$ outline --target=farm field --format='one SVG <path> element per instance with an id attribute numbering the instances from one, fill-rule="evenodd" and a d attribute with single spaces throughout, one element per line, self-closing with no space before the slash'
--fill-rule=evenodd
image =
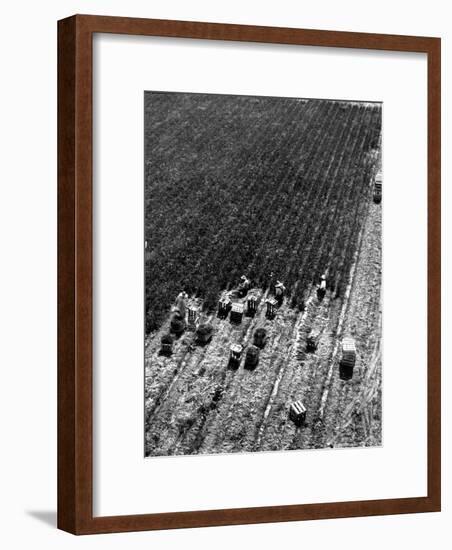
<path id="1" fill-rule="evenodd" d="M 373 181 L 380 166 L 381 104 L 318 100 L 146 92 L 145 97 L 145 297 L 146 324 L 145 349 L 145 456 L 238 452 L 381 445 L 381 205 L 373 202 Z M 196 344 L 196 332 L 186 329 L 173 342 L 171 355 L 161 354 L 161 337 L 171 332 L 170 313 L 181 290 L 187 292 L 186 307 L 199 307 L 202 322 L 211 323 L 213 339 L 205 345 Z M 246 351 L 257 328 L 265 328 L 268 337 L 255 370 L 244 369 L 243 358 L 237 369 L 229 364 L 230 344 L 240 344 Z M 218 300 L 228 293 L 235 302 L 244 302 L 251 295 L 257 298 L 257 312 L 235 323 L 217 316 Z M 344 380 L 338 375 L 342 337 L 352 336 L 356 344 L 356 362 L 351 380 Z M 274 294 L 275 280 L 285 283 L 284 297 L 273 319 L 267 317 L 266 300 Z M 289 417 L 289 404 L 300 399 L 306 408 L 306 421 L 299 427 Z M 319 333 L 317 350 L 307 352 L 307 337 L 312 329 Z M 243 274 L 249 279 L 250 287 L 241 299 L 237 292 Z M 326 294 L 320 299 L 316 291 L 322 274 L 326 277 Z"/>

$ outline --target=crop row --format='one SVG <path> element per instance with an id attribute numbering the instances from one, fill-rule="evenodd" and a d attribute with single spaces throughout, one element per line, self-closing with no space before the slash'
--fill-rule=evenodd
<path id="1" fill-rule="evenodd" d="M 264 288 L 272 273 L 287 285 L 291 306 L 301 308 L 308 292 L 321 273 L 326 272 L 330 289 L 340 296 L 345 287 L 366 205 L 370 199 L 373 170 L 372 151 L 379 146 L 381 127 L 381 105 L 330 101 L 187 94 L 147 93 L 145 98 L 145 237 L 148 243 L 146 261 L 146 332 L 157 329 L 167 314 L 174 297 L 181 289 L 203 298 L 206 309 L 214 308 L 220 292 L 237 284 L 241 275 L 246 274 Z"/>

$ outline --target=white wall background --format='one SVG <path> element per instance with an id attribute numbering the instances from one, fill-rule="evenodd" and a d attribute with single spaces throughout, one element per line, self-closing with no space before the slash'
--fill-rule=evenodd
<path id="1" fill-rule="evenodd" d="M 447 462 L 451 443 L 450 428 L 452 409 L 446 398 L 451 395 L 452 376 L 447 368 L 443 372 L 443 493 L 443 513 L 369 518 L 112 535 L 77 538 L 55 530 L 56 489 L 56 20 L 74 13 L 86 13 L 359 31 L 442 36 L 443 42 L 443 282 L 451 277 L 446 250 L 450 225 L 445 217 L 452 216 L 452 203 L 446 187 L 450 170 L 446 151 L 450 150 L 451 113 L 444 101 L 450 93 L 451 15 L 445 0 L 432 0 L 428 2 L 383 0 L 366 4 L 357 0 L 310 2 L 235 0 L 220 3 L 204 0 L 134 0 L 73 0 L 45 4 L 18 0 L 1 6 L 0 158 L 0 182 L 2 194 L 0 201 L 0 366 L 0 423 L 1 427 L 0 482 L 0 543 L 6 548 L 123 548 L 221 548 L 252 546 L 264 549 L 287 545 L 322 548 L 374 549 L 401 544 L 414 550 L 430 547 L 440 550 L 450 547 L 452 514 L 451 478 Z M 452 306 L 450 294 L 445 288 L 443 311 L 444 366 L 451 362 L 446 322 Z"/>

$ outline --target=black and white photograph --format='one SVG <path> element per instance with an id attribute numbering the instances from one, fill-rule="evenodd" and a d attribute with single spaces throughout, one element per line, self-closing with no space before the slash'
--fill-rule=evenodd
<path id="1" fill-rule="evenodd" d="M 358 0 L 318 2 L 219 2 L 171 0 L 34 2 L 21 0 L 3 4 L 1 115 L 2 145 L 0 218 L 2 241 L 2 458 L 0 547 L 6 550 L 40 548 L 47 550 L 222 550 L 251 547 L 264 550 L 294 545 L 320 550 L 382 550 L 400 539 L 411 550 L 447 550 L 451 547 L 452 495 L 444 465 L 452 443 L 451 371 L 452 355 L 452 295 L 446 285 L 452 278 L 452 194 L 445 189 L 451 170 L 452 109 L 444 108 L 452 92 L 452 29 L 447 2 L 407 3 L 382 0 L 369 13 Z"/>
<path id="2" fill-rule="evenodd" d="M 144 452 L 146 457 L 382 446 L 382 179 L 382 103 L 331 99 L 271 97 L 145 91 L 144 96 L 144 370 Z"/>

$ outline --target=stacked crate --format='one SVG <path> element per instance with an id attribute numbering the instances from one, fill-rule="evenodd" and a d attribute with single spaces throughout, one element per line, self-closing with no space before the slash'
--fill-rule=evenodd
<path id="1" fill-rule="evenodd" d="M 251 317 L 252 317 L 256 314 L 257 306 L 257 298 L 254 296 L 250 296 L 247 301 L 247 315 Z"/>
<path id="2" fill-rule="evenodd" d="M 229 363 L 231 367 L 238 368 L 239 364 L 240 364 L 243 347 L 239 344 L 232 344 L 230 347 L 230 352 Z"/>
<path id="3" fill-rule="evenodd" d="M 300 427 L 304 425 L 306 420 L 306 409 L 301 400 L 297 400 L 299 401 L 294 402 L 290 405 L 289 412 L 289 418 L 294 422 L 297 427 Z"/>
<path id="4" fill-rule="evenodd" d="M 259 328 L 255 331 L 254 336 L 254 345 L 262 349 L 265 345 L 267 340 L 267 334 L 265 329 L 263 328 Z"/>
<path id="5" fill-rule="evenodd" d="M 224 297 L 219 300 L 218 307 L 218 316 L 223 319 L 226 318 L 231 308 L 231 300 L 228 298 L 224 298 Z"/>
<path id="6" fill-rule="evenodd" d="M 274 318 L 276 314 L 276 308 L 278 304 L 278 302 L 273 298 L 268 298 L 266 301 L 267 310 L 266 311 L 266 317 L 270 319 Z"/>
<path id="7" fill-rule="evenodd" d="M 195 307 L 189 307 L 188 310 L 188 330 L 193 331 L 195 331 L 199 317 L 199 309 Z"/>
<path id="8" fill-rule="evenodd" d="M 243 316 L 244 310 L 244 306 L 243 304 L 239 302 L 235 302 L 234 304 L 233 302 L 231 309 L 230 318 L 231 322 L 236 323 L 241 323 Z"/>
<path id="9" fill-rule="evenodd" d="M 374 190 L 373 199 L 376 204 L 380 203 L 382 199 L 382 176 L 381 172 L 377 173 L 377 174 L 375 178 L 374 185 Z"/>
<path id="10" fill-rule="evenodd" d="M 347 380 L 352 378 L 353 374 L 353 370 L 356 362 L 356 347 L 354 339 L 350 337 L 345 337 L 342 342 L 342 354 L 339 366 L 340 370 L 340 375 L 341 379 Z"/>
<path id="11" fill-rule="evenodd" d="M 248 347 L 245 359 L 244 367 L 249 370 L 253 370 L 257 367 L 259 360 L 259 348 L 253 345 L 252 345 Z"/>

